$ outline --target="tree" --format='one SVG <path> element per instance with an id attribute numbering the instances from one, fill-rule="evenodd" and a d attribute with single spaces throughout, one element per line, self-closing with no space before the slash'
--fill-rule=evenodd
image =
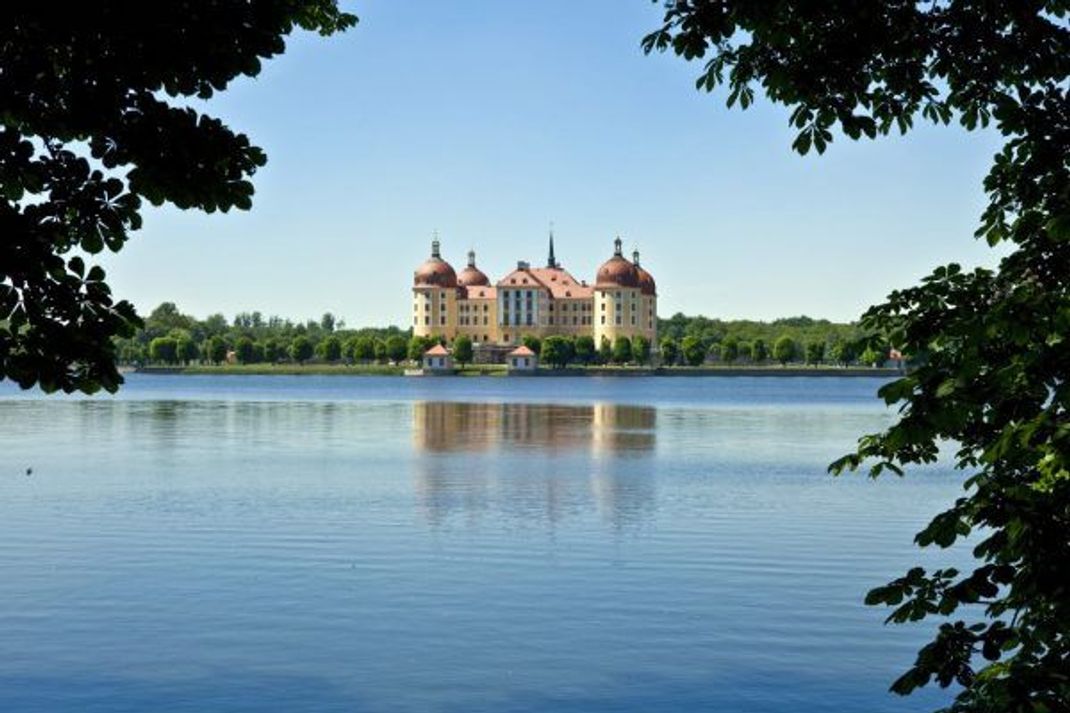
<path id="1" fill-rule="evenodd" d="M 546 337 L 542 342 L 540 357 L 543 363 L 549 364 L 555 368 L 565 368 L 572 357 L 573 348 L 571 342 L 567 338 L 556 335 Z"/>
<path id="2" fill-rule="evenodd" d="M 796 352 L 796 345 L 793 339 L 785 335 L 781 337 L 774 343 L 773 352 L 773 358 L 783 366 L 790 362 L 795 358 Z"/>
<path id="3" fill-rule="evenodd" d="M 265 60 L 285 50 L 284 38 L 297 27 L 326 35 L 352 26 L 357 18 L 340 11 L 333 0 L 271 0 L 265 3 L 233 3 L 222 0 L 189 0 L 152 5 L 151 11 L 122 2 L 103 1 L 57 8 L 37 3 L 16 3 L 5 8 L 5 21 L 0 28 L 0 78 L 0 236 L 0 378 L 12 378 L 24 389 L 38 384 L 44 391 L 115 391 L 122 381 L 114 362 L 116 337 L 130 337 L 140 322 L 131 303 L 113 298 L 103 269 L 83 257 L 121 249 L 130 232 L 140 229 L 142 201 L 210 211 L 250 208 L 253 189 L 248 179 L 266 160 L 262 151 L 221 122 L 189 106 L 188 99 L 207 100 L 240 75 L 256 76 Z"/>
<path id="4" fill-rule="evenodd" d="M 671 366 L 676 364 L 679 359 L 679 346 L 676 340 L 668 337 L 661 340 L 660 349 L 662 364 L 666 366 Z"/>
<path id="5" fill-rule="evenodd" d="M 835 364 L 846 367 L 854 360 L 854 352 L 851 344 L 844 340 L 836 340 L 829 346 L 828 357 Z"/>
<path id="6" fill-rule="evenodd" d="M 324 332 L 331 333 L 335 330 L 336 320 L 335 316 L 330 312 L 325 312 L 321 318 L 320 323 L 320 327 Z"/>
<path id="7" fill-rule="evenodd" d="M 751 346 L 751 360 L 755 363 L 764 363 L 768 358 L 768 351 L 765 342 L 761 339 L 756 339 Z"/>
<path id="8" fill-rule="evenodd" d="M 389 351 L 387 347 L 386 340 L 380 339 L 375 340 L 374 351 L 376 361 L 383 363 L 387 362 L 389 358 Z"/>
<path id="9" fill-rule="evenodd" d="M 728 78 L 730 103 L 751 104 L 757 83 L 771 100 L 792 107 L 791 123 L 799 130 L 794 149 L 825 151 L 835 128 L 854 139 L 910 129 L 917 116 L 944 125 L 955 119 L 968 130 L 991 124 L 1007 139 L 983 185 L 990 199 L 975 235 L 1008 248 L 997 270 L 963 271 L 956 263 L 938 268 L 918 286 L 897 291 L 864 314 L 860 326 L 872 335 L 867 352 L 889 343 L 912 356 L 914 370 L 878 391 L 888 405 L 898 405 L 898 419 L 884 431 L 861 438 L 857 450 L 829 466 L 834 474 L 867 466 L 872 477 L 936 460 L 943 444 L 953 443 L 956 467 L 970 473 L 965 494 L 917 535 L 918 545 L 948 547 L 975 532 L 972 571 L 916 568 L 867 596 L 867 603 L 894 607 L 888 621 L 900 623 L 935 616 L 948 618 L 891 690 L 904 695 L 930 682 L 961 685 L 951 711 L 1066 711 L 1070 697 L 1070 594 L 1065 573 L 1070 565 L 1070 377 L 1070 280 L 1070 103 L 1067 99 L 1070 50 L 1066 3 L 1059 0 L 983 3 L 967 1 L 870 3 L 865 9 L 844 0 L 758 4 L 734 0 L 694 0 L 667 4 L 664 26 L 644 40 L 646 50 L 669 48 L 689 59 L 710 56 L 698 85 L 710 91 Z"/>
<path id="10" fill-rule="evenodd" d="M 157 337 L 150 342 L 149 349 L 150 358 L 156 362 L 161 362 L 165 364 L 173 364 L 177 362 L 177 341 L 171 337 Z"/>
<path id="11" fill-rule="evenodd" d="M 356 341 L 352 354 L 352 358 L 356 361 L 364 363 L 368 362 L 376 358 L 376 345 L 375 340 L 370 337 L 359 337 Z"/>
<path id="12" fill-rule="evenodd" d="M 872 367 L 882 366 L 885 361 L 885 353 L 872 346 L 867 346 L 859 357 L 859 360 L 861 364 Z"/>
<path id="13" fill-rule="evenodd" d="M 596 353 L 593 337 L 586 335 L 576 337 L 574 349 L 574 356 L 579 362 L 585 366 L 589 365 L 594 360 Z"/>
<path id="14" fill-rule="evenodd" d="M 631 361 L 632 357 L 632 347 L 631 340 L 623 336 L 619 336 L 614 340 L 612 348 L 612 360 L 618 364 L 625 364 Z"/>
<path id="15" fill-rule="evenodd" d="M 331 363 L 337 362 L 341 359 L 342 351 L 342 345 L 340 339 L 336 336 L 332 335 L 322 340 L 317 346 L 318 352 L 318 356 L 325 361 Z"/>
<path id="16" fill-rule="evenodd" d="M 222 338 L 218 336 L 213 336 L 206 342 L 205 353 L 208 360 L 214 364 L 220 364 L 226 360 L 227 352 L 227 348 L 226 344 Z"/>
<path id="17" fill-rule="evenodd" d="M 598 352 L 598 359 L 601 364 L 607 364 L 611 362 L 612 358 L 612 345 L 608 338 L 603 336 L 600 342 Z"/>
<path id="18" fill-rule="evenodd" d="M 425 352 L 440 342 L 434 336 L 414 336 L 407 342 L 407 356 L 410 361 L 417 362 L 421 361 Z M 393 359 L 395 362 L 400 360 Z"/>
<path id="19" fill-rule="evenodd" d="M 651 354 L 651 343 L 649 339 L 641 335 L 636 335 L 632 340 L 632 355 L 636 363 L 643 365 L 649 362 Z"/>
<path id="20" fill-rule="evenodd" d="M 312 343 L 307 336 L 299 335 L 292 340 L 289 347 L 289 355 L 291 360 L 299 364 L 302 364 L 313 356 L 313 347 Z"/>
<path id="21" fill-rule="evenodd" d="M 521 339 L 521 343 L 530 349 L 536 354 L 541 354 L 541 340 L 537 337 L 530 334 L 525 334 Z"/>
<path id="22" fill-rule="evenodd" d="M 385 357 L 389 360 L 395 363 L 399 363 L 405 360 L 408 350 L 408 344 L 404 338 L 399 336 L 392 336 L 387 339 L 385 343 Z"/>
<path id="23" fill-rule="evenodd" d="M 726 338 L 721 344 L 721 350 L 720 357 L 723 363 L 733 363 L 739 358 L 739 346 L 737 341 L 732 338 Z"/>
<path id="24" fill-rule="evenodd" d="M 806 344 L 805 351 L 805 359 L 807 364 L 814 365 L 820 364 L 825 359 L 825 342 L 813 341 Z"/>
<path id="25" fill-rule="evenodd" d="M 706 355 L 706 351 L 701 340 L 693 336 L 685 336 L 681 343 L 681 353 L 684 360 L 687 364 L 693 367 L 702 365 L 705 361 Z"/>
<path id="26" fill-rule="evenodd" d="M 274 338 L 263 341 L 262 346 L 263 360 L 268 363 L 271 364 L 277 363 L 283 355 L 278 343 Z"/>
<path id="27" fill-rule="evenodd" d="M 471 338 L 465 335 L 461 335 L 455 339 L 453 349 L 453 359 L 463 367 L 472 361 L 474 355 L 473 348 L 473 344 Z"/>
<path id="28" fill-rule="evenodd" d="M 254 363 L 255 356 L 254 343 L 250 337 L 246 336 L 242 336 L 237 341 L 235 345 L 235 357 L 240 364 L 249 364 Z"/>
<path id="29" fill-rule="evenodd" d="M 179 362 L 185 364 L 195 361 L 200 358 L 200 352 L 195 341 L 187 334 L 176 340 L 176 357 Z"/>

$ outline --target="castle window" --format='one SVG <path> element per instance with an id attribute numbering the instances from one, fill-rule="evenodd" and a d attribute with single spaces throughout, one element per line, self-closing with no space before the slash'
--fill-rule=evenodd
<path id="1" fill-rule="evenodd" d="M 441 316 L 440 317 L 440 325 L 445 325 L 446 323 L 446 317 L 447 316 L 443 315 Z"/>
<path id="2" fill-rule="evenodd" d="M 418 317 L 415 317 L 414 315 L 413 321 L 414 319 L 413 324 L 416 325 L 418 324 Z"/>
<path id="3" fill-rule="evenodd" d="M 616 318 L 616 325 L 618 325 L 618 326 L 622 324 L 622 320 L 620 315 L 617 315 Z"/>
<path id="4" fill-rule="evenodd" d="M 602 315 L 601 318 L 601 324 L 603 324 L 603 326 L 606 322 L 606 319 L 604 315 Z"/>
<path id="5" fill-rule="evenodd" d="M 430 323 L 430 316 L 425 316 L 424 320 L 424 324 L 427 325 L 431 324 Z"/>

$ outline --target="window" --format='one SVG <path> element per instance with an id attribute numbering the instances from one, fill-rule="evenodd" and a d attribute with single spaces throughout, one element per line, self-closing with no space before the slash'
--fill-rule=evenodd
<path id="1" fill-rule="evenodd" d="M 424 323 L 425 325 L 429 325 L 430 323 L 430 317 L 429 315 L 425 315 L 424 319 Z"/>
<path id="2" fill-rule="evenodd" d="M 618 325 L 618 326 L 622 324 L 622 319 L 620 315 L 618 314 L 616 317 L 616 325 Z"/>
<path id="3" fill-rule="evenodd" d="M 533 324 L 532 314 L 529 312 L 526 316 L 526 324 L 529 326 Z"/>
<path id="4" fill-rule="evenodd" d="M 605 315 L 602 315 L 601 318 L 601 324 L 603 324 L 603 326 L 606 322 L 606 318 Z"/>
<path id="5" fill-rule="evenodd" d="M 636 323 L 636 319 L 634 313 L 631 317 L 631 324 L 634 326 Z"/>
<path id="6" fill-rule="evenodd" d="M 441 315 L 440 318 L 440 325 L 445 325 L 446 323 L 446 317 L 445 315 Z"/>
<path id="7" fill-rule="evenodd" d="M 418 318 L 419 317 L 414 316 L 413 321 L 414 319 L 413 324 L 416 325 L 417 325 L 419 321 Z"/>
<path id="8" fill-rule="evenodd" d="M 605 312 L 606 306 L 604 302 L 602 302 L 600 306 L 601 306 L 601 311 Z"/>

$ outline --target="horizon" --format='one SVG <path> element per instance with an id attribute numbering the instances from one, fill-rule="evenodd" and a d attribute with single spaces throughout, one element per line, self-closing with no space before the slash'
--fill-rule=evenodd
<path id="1" fill-rule="evenodd" d="M 639 40 L 658 25 L 660 7 L 596 2 L 577 7 L 556 1 L 527 8 L 465 1 L 445 7 L 425 0 L 402 5 L 374 1 L 344 4 L 362 19 L 354 29 L 326 40 L 305 34 L 293 36 L 284 55 L 266 63 L 259 79 L 241 79 L 208 103 L 195 103 L 265 148 L 270 161 L 255 177 L 253 210 L 209 215 L 166 208 L 145 210 L 145 225 L 118 254 L 102 257 L 116 295 L 132 301 L 143 316 L 164 300 L 193 315 L 248 312 L 313 317 L 329 311 L 350 324 L 405 324 L 412 271 L 425 257 L 435 230 L 454 266 L 474 247 L 481 265 L 495 275 L 520 259 L 538 263 L 552 222 L 559 259 L 581 279 L 590 279 L 618 232 L 629 251 L 636 245 L 658 282 L 660 316 L 678 313 L 768 322 L 792 313 L 849 323 L 894 289 L 914 285 L 940 263 L 993 267 L 1002 253 L 971 237 L 985 201 L 981 182 L 999 141 L 995 134 L 919 124 L 910 135 L 856 142 L 838 136 L 823 157 L 794 155 L 787 110 L 760 100 L 746 112 L 724 107 L 725 93 L 704 94 L 693 87 L 701 66 L 669 56 L 643 56 Z"/>

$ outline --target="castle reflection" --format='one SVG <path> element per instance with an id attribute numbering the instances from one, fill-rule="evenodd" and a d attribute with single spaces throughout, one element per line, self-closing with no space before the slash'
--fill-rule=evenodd
<path id="1" fill-rule="evenodd" d="M 414 402 L 412 436 L 416 451 L 423 454 L 416 465 L 416 492 L 431 524 L 442 523 L 455 514 L 474 520 L 491 516 L 553 524 L 564 518 L 594 512 L 615 526 L 636 525 L 654 510 L 655 491 L 652 454 L 656 445 L 657 410 L 651 407 L 611 404 L 577 405 Z"/>

